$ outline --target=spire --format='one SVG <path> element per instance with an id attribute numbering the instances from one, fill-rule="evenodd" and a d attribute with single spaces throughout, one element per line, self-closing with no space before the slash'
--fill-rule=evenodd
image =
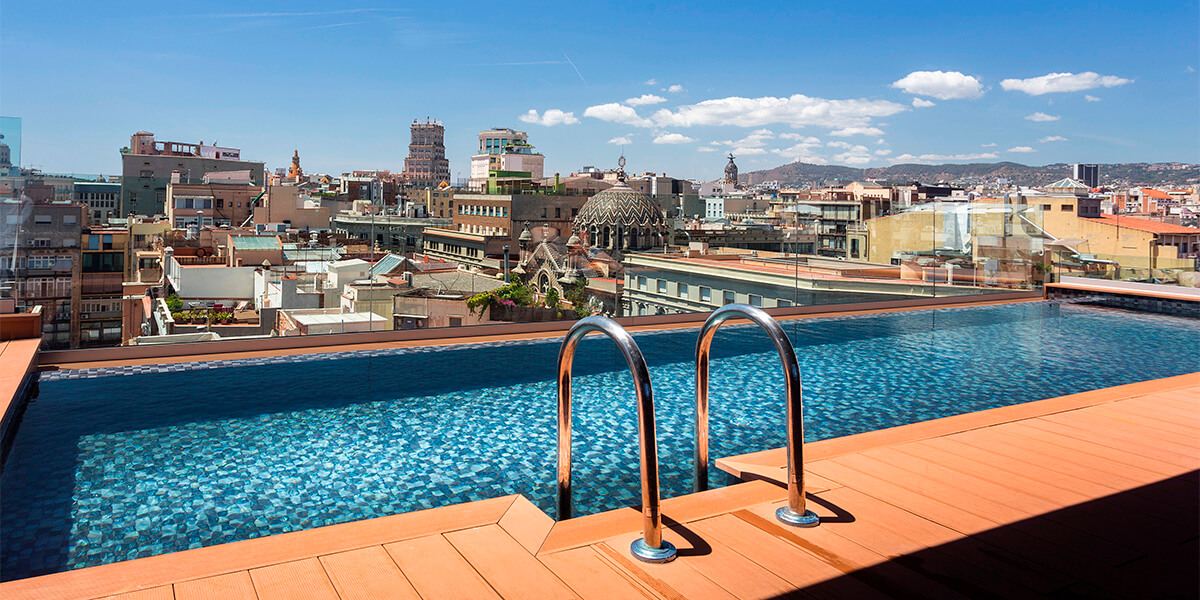
<path id="1" fill-rule="evenodd" d="M 626 180 L 626 174 L 624 170 L 626 164 L 626 160 L 622 152 L 618 160 L 617 180 L 620 184 L 624 184 Z"/>

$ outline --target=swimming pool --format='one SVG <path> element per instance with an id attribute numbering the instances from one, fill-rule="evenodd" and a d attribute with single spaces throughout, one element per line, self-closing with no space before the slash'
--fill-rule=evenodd
<path id="1" fill-rule="evenodd" d="M 40 396 L 28 406 L 0 480 L 0 574 L 5 580 L 508 494 L 522 493 L 552 515 L 555 476 L 555 361 L 560 339 L 49 373 L 41 375 Z M 783 324 L 800 358 L 809 441 L 1182 373 L 1200 369 L 1200 320 L 1063 303 L 1038 302 L 793 321 Z M 576 357 L 574 454 L 576 515 L 631 505 L 639 500 L 635 409 L 630 375 L 612 343 L 596 335 L 584 340 Z M 783 445 L 782 375 L 768 339 L 756 326 L 723 325 L 713 346 L 711 440 L 713 458 Z M 688 493 L 691 488 L 694 329 L 635 334 L 650 365 L 655 390 L 663 497 Z"/>

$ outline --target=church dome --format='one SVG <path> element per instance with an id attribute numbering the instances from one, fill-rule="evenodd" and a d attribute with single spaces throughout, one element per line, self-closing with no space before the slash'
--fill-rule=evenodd
<path id="1" fill-rule="evenodd" d="M 586 230 L 602 227 L 620 227 L 628 230 L 637 229 L 665 230 L 665 220 L 664 213 L 649 195 L 632 190 L 622 181 L 616 185 L 598 193 L 588 200 L 581 208 L 574 222 L 575 228 Z"/>

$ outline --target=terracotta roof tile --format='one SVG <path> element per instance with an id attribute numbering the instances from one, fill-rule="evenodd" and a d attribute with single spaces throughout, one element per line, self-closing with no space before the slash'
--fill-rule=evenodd
<path id="1" fill-rule="evenodd" d="M 1091 220 L 1098 220 L 1112 225 L 1140 231 L 1162 234 L 1193 234 L 1200 235 L 1200 229 L 1188 227 L 1146 219 L 1113 215 L 1103 215 L 1099 217 L 1090 217 Z"/>

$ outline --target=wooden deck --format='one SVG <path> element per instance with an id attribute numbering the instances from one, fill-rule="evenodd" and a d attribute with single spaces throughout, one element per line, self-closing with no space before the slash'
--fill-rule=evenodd
<path id="1" fill-rule="evenodd" d="M 641 564 L 629 556 L 628 545 L 640 535 L 638 510 L 624 509 L 556 523 L 523 498 L 514 496 L 193 550 L 1 584 L 4 599 L 113 597 L 130 599 L 251 598 L 885 598 L 1114 598 L 1195 597 L 1200 591 L 1200 426 L 1200 373 L 947 418 L 808 445 L 809 506 L 824 519 L 819 528 L 795 529 L 778 524 L 772 514 L 786 494 L 773 480 L 783 473 L 778 450 L 720 460 L 721 467 L 756 481 L 664 501 L 665 537 L 680 548 L 678 560 L 664 565 Z"/>

